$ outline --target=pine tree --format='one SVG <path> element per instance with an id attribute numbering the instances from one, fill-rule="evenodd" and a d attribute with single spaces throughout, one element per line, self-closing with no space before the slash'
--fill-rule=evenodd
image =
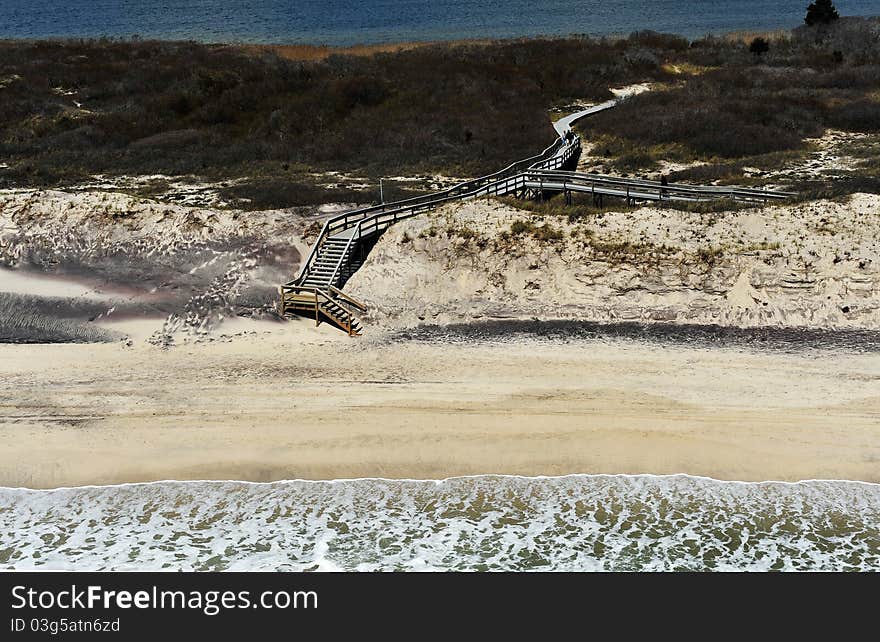
<path id="1" fill-rule="evenodd" d="M 822 25 L 826 25 L 836 20 L 840 17 L 832 1 L 833 0 L 816 0 L 809 4 L 804 21 L 809 26 Z"/>

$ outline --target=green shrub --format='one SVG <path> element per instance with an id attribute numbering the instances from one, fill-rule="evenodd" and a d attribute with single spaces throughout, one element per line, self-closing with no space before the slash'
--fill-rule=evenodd
<path id="1" fill-rule="evenodd" d="M 448 238 L 457 237 L 466 241 L 479 238 L 478 232 L 466 226 L 462 226 L 458 227 L 450 227 L 447 231 Z"/>
<path id="2" fill-rule="evenodd" d="M 515 236 L 521 235 L 525 233 L 532 233 L 535 231 L 535 227 L 533 223 L 520 219 L 518 219 L 511 224 L 510 233 Z"/>
<path id="3" fill-rule="evenodd" d="M 697 253 L 697 257 L 701 263 L 705 263 L 709 265 L 713 265 L 723 257 L 724 253 L 723 248 L 717 247 L 710 247 L 706 248 L 700 248 Z"/>
<path id="4" fill-rule="evenodd" d="M 759 37 L 755 37 L 751 42 L 749 46 L 749 51 L 754 55 L 759 57 L 768 52 L 770 48 L 769 42 L 765 38 Z"/>
<path id="5" fill-rule="evenodd" d="M 510 236 L 520 236 L 524 234 L 529 234 L 534 238 L 540 242 L 550 242 L 563 239 L 564 235 L 562 231 L 548 223 L 544 223 L 539 226 L 531 222 L 519 219 L 511 223 Z"/>
<path id="6" fill-rule="evenodd" d="M 550 242 L 563 239 L 564 235 L 563 232 L 549 224 L 545 223 L 539 227 L 536 227 L 533 232 L 534 238 L 541 242 Z"/>

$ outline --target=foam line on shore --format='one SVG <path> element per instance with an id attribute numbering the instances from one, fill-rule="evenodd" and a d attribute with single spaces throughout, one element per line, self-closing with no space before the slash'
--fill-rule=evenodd
<path id="1" fill-rule="evenodd" d="M 818 483 L 837 483 L 856 484 L 871 487 L 880 487 L 880 483 L 861 480 L 816 478 L 796 480 L 763 480 L 759 481 L 737 480 L 728 480 L 685 473 L 663 474 L 641 473 L 574 473 L 563 475 L 539 475 L 533 476 L 487 473 L 453 476 L 439 479 L 364 477 L 359 478 L 317 479 L 305 479 L 295 478 L 262 482 L 247 480 L 225 479 L 205 479 L 183 480 L 171 479 L 101 485 L 63 486 L 48 488 L 10 487 L 0 486 L 0 491 L 23 491 L 37 493 L 46 493 L 71 490 L 126 488 L 142 486 L 146 487 L 169 484 L 182 485 L 213 484 L 211 485 L 232 484 L 263 486 L 290 484 L 340 484 L 360 482 L 374 482 L 440 484 L 462 480 L 493 478 L 534 481 L 539 480 L 587 479 L 655 479 L 659 480 L 682 479 L 731 485 L 744 485 L 748 486 L 775 485 L 797 486 Z"/>

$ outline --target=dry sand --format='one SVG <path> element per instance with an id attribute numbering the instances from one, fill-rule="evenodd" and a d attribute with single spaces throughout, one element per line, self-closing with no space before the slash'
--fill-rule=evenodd
<path id="1" fill-rule="evenodd" d="M 239 479 L 261 481 L 296 478 L 406 477 L 431 478 L 483 473 L 554 475 L 570 473 L 685 473 L 737 480 L 840 478 L 880 482 L 880 359 L 877 354 L 819 351 L 796 354 L 656 345 L 624 340 L 566 343 L 526 339 L 510 344 L 491 343 L 388 342 L 380 335 L 353 341 L 333 329 L 303 320 L 285 324 L 239 321 L 213 342 L 163 349 L 138 340 L 129 349 L 119 344 L 0 346 L 0 486 L 48 487 L 173 479 Z M 142 323 L 141 339 L 151 328 Z"/>

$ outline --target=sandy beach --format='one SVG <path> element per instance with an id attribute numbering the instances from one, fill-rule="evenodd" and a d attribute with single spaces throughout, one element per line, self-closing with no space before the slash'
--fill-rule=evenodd
<path id="1" fill-rule="evenodd" d="M 382 335 L 354 342 L 326 325 L 316 328 L 306 320 L 284 324 L 237 322 L 211 342 L 165 350 L 137 340 L 131 348 L 118 344 L 1 346 L 0 356 L 1 485 L 39 488 L 170 479 L 240 479 L 433 478 L 486 473 L 557 475 L 573 473 L 685 473 L 734 480 L 850 479 L 880 482 L 880 360 L 875 353 L 816 350 L 801 352 L 659 345 L 632 340 L 562 341 L 521 338 L 512 343 L 389 341 Z"/>
<path id="2" fill-rule="evenodd" d="M 282 480 L 374 477 L 432 479 L 471 474 L 687 473 L 727 480 L 847 479 L 880 482 L 880 356 L 875 328 L 880 308 L 875 195 L 856 195 L 848 200 L 740 210 L 721 217 L 645 207 L 567 222 L 561 217 L 528 218 L 559 232 L 553 242 L 511 233 L 513 222 L 531 216 L 504 203 L 471 203 L 412 219 L 384 236 L 347 288 L 369 305 L 365 336 L 356 339 L 307 319 L 279 322 L 273 312 L 276 286 L 297 270 L 317 218 L 283 210 L 253 214 L 158 203 L 116 194 L 21 191 L 3 194 L 1 256 L 10 269 L 0 269 L 0 316 L 12 342 L 0 345 L 0 485 L 38 488 L 175 479 Z M 555 323 L 634 326 L 590 335 L 544 332 Z M 715 323 L 747 339 L 717 343 L 700 338 Z M 769 331 L 794 333 L 785 347 L 761 339 Z M 681 336 L 635 336 L 645 327 L 671 328 Z M 534 323 L 537 333 L 507 332 L 503 323 Z"/>

